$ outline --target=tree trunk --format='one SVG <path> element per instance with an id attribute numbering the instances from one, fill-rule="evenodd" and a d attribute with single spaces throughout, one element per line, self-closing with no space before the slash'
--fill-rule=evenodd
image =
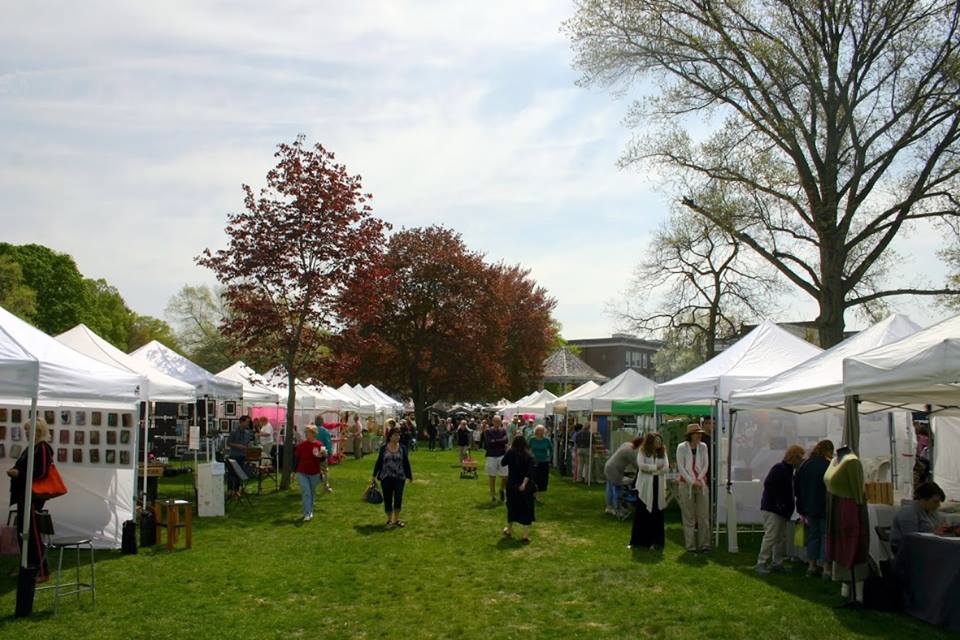
<path id="1" fill-rule="evenodd" d="M 282 473 L 280 487 L 283 490 L 289 489 L 292 466 L 294 430 L 294 419 L 296 403 L 296 396 L 295 377 L 293 372 L 288 367 L 288 392 L 285 431 L 284 444 L 282 450 L 282 461 L 281 465 Z"/>
<path id="2" fill-rule="evenodd" d="M 843 266 L 845 259 L 841 249 L 834 250 L 831 248 L 833 244 L 828 237 L 821 237 L 821 285 L 819 293 L 819 314 L 816 320 L 820 348 L 827 349 L 837 344 L 843 340 L 845 327 L 844 314 L 846 308 L 843 281 Z"/>
<path id="3" fill-rule="evenodd" d="M 416 427 L 418 431 L 422 428 L 425 428 L 427 424 L 426 405 L 426 391 L 424 382 L 420 379 L 416 379 L 412 381 L 411 387 L 414 406 L 414 414 L 417 425 Z"/>

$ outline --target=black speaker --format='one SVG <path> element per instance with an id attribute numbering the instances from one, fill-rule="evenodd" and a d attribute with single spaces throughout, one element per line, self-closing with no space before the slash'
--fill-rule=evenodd
<path id="1" fill-rule="evenodd" d="M 148 510 L 141 513 L 140 526 L 140 547 L 150 547 L 156 545 L 156 529 L 154 513 Z"/>
<path id="2" fill-rule="evenodd" d="M 122 546 L 121 550 L 123 554 L 136 554 L 138 550 L 137 548 L 136 533 L 136 525 L 134 520 L 128 520 L 123 523 L 122 528 Z"/>

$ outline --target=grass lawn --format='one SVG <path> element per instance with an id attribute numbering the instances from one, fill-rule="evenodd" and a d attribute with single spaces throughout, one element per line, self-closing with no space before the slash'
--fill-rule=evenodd
<path id="1" fill-rule="evenodd" d="M 629 522 L 618 522 L 603 513 L 603 488 L 576 486 L 554 474 L 527 547 L 501 536 L 506 510 L 488 503 L 486 480 L 460 480 L 456 452 L 416 452 L 411 456 L 415 482 L 407 487 L 404 498 L 406 529 L 385 530 L 383 509 L 358 501 L 372 470 L 373 459 L 348 460 L 330 470 L 334 494 L 319 496 L 314 521 L 301 522 L 299 491 L 273 492 L 251 498 L 253 505 L 231 510 L 226 518 L 194 520 L 193 549 L 171 552 L 150 548 L 130 557 L 111 552 L 97 552 L 97 605 L 92 607 L 87 593 L 79 604 L 71 597 L 62 600 L 58 616 L 52 616 L 52 594 L 39 594 L 32 619 L 14 620 L 15 578 L 7 576 L 17 563 L 14 558 L 0 558 L 0 639 L 80 639 L 175 638 L 179 639 L 368 638 L 727 638 L 952 637 L 946 631 L 902 615 L 839 609 L 839 585 L 803 577 L 800 567 L 788 574 L 759 578 L 751 571 L 759 538 L 742 536 L 742 553 L 689 557 L 683 550 L 678 514 L 668 514 L 667 546 L 663 553 L 628 551 Z M 185 496 L 182 480 L 170 477 L 161 484 L 161 493 Z"/>

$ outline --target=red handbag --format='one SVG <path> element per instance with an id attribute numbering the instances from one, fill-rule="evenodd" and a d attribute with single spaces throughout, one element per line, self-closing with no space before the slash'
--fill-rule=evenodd
<path id="1" fill-rule="evenodd" d="M 47 473 L 43 478 L 35 479 L 32 484 L 32 490 L 34 498 L 40 500 L 49 500 L 66 494 L 68 490 L 59 473 L 55 465 L 51 463 Z"/>

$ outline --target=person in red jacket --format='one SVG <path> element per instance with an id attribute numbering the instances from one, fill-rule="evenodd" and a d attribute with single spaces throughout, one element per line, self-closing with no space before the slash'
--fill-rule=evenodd
<path id="1" fill-rule="evenodd" d="M 315 494 L 317 487 L 321 480 L 321 462 L 326 459 L 328 452 L 321 442 L 317 440 L 317 427 L 310 425 L 305 428 L 306 439 L 298 444 L 294 450 L 298 482 L 301 489 L 302 500 L 303 520 L 308 521 L 312 520 Z"/>

